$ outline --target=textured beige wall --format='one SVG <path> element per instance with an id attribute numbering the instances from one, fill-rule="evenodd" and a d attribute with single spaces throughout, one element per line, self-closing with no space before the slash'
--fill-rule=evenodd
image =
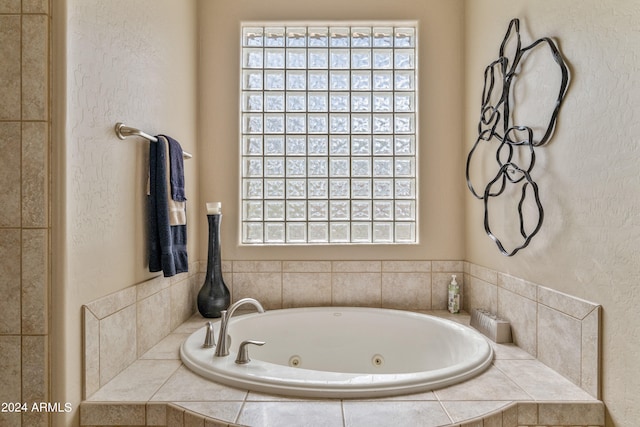
<path id="1" fill-rule="evenodd" d="M 196 123 L 196 2 L 169 0 L 106 1 L 69 0 L 56 3 L 54 22 L 56 26 L 56 88 L 57 112 L 56 152 L 58 156 L 57 199 L 56 279 L 54 301 L 55 340 L 53 346 L 54 397 L 59 400 L 72 402 L 76 408 L 81 396 L 81 305 L 97 298 L 157 275 L 148 272 L 145 253 L 146 220 L 145 215 L 148 142 L 135 138 L 120 141 L 114 134 L 114 123 L 121 121 L 152 134 L 165 133 L 173 136 L 196 157 L 185 163 L 187 197 L 195 208 L 197 196 L 196 163 L 198 158 Z M 197 223 L 194 209 L 188 209 L 188 250 L 196 258 Z M 76 412 L 58 417 L 57 422 L 65 425 L 78 420 Z"/>
<path id="2" fill-rule="evenodd" d="M 640 119 L 640 88 L 637 83 L 640 66 L 637 50 L 640 45 L 640 3 L 634 0 L 600 1 L 595 0 L 545 1 L 474 0 L 466 2 L 465 38 L 466 82 L 466 120 L 465 153 L 475 141 L 484 67 L 497 57 L 499 47 L 511 18 L 521 18 L 523 45 L 543 36 L 555 37 L 570 66 L 572 78 L 555 134 L 549 145 L 538 149 L 533 178 L 538 183 L 545 212 L 543 227 L 530 246 L 510 259 L 500 255 L 495 245 L 484 232 L 482 203 L 466 192 L 467 261 L 520 277 L 603 305 L 603 397 L 608 413 L 608 425 L 627 426 L 636 425 L 640 415 L 637 398 L 640 394 L 640 368 L 637 362 L 640 349 L 640 331 L 637 320 L 637 310 L 640 303 L 640 176 L 638 172 Z M 533 95 L 545 95 L 549 88 L 556 88 L 557 80 L 547 86 L 543 56 L 536 56 L 520 75 L 530 83 L 519 86 L 517 96 L 523 104 L 517 111 L 520 123 L 540 126 L 540 115 Z M 513 235 L 514 211 L 507 212 L 504 202 L 516 200 L 516 195 L 512 194 L 494 204 L 495 231 Z M 476 179 L 495 174 L 490 161 L 473 173 Z"/>
<path id="3" fill-rule="evenodd" d="M 391 2 L 380 0 L 343 1 L 339 0 L 313 1 L 280 0 L 268 1 L 257 0 L 237 1 L 207 0 L 200 2 L 201 36 L 200 92 L 201 156 L 206 160 L 199 171 L 202 201 L 222 200 L 224 216 L 222 231 L 223 257 L 229 259 L 365 259 L 461 259 L 463 252 L 463 195 L 460 189 L 464 184 L 458 168 L 461 155 L 462 124 L 459 117 L 462 106 L 462 34 L 463 2 L 435 0 L 424 1 L 400 0 Z M 419 21 L 420 112 L 419 161 L 419 245 L 390 246 L 274 247 L 269 248 L 243 247 L 239 245 L 239 79 L 239 64 L 240 22 L 255 20 L 323 20 L 409 19 Z M 204 253 L 206 243 L 204 239 L 200 242 L 200 251 Z M 205 216 L 198 217 L 204 227 Z"/>

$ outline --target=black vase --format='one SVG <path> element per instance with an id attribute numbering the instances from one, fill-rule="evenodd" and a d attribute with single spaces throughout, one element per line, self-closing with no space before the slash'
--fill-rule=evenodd
<path id="1" fill-rule="evenodd" d="M 197 301 L 198 310 L 203 317 L 210 318 L 217 318 L 221 317 L 221 311 L 225 310 L 229 307 L 230 301 L 230 293 L 223 279 L 221 265 L 220 237 L 220 226 L 222 214 L 207 215 L 208 220 L 209 230 L 207 270 L 204 282 L 202 287 L 198 294 Z"/>

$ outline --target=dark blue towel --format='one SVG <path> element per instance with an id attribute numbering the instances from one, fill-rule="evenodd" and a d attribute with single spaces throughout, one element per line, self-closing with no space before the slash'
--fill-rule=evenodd
<path id="1" fill-rule="evenodd" d="M 184 172 L 184 166 L 183 151 L 181 146 L 178 141 L 167 135 L 161 135 L 167 139 L 169 143 L 170 174 L 171 194 L 173 201 L 182 202 L 187 200 L 185 195 Z"/>
<path id="2" fill-rule="evenodd" d="M 168 210 L 168 197 L 166 173 L 166 152 L 164 143 L 160 138 L 157 142 L 150 142 L 149 158 L 150 162 L 149 170 L 150 178 L 150 193 L 148 197 L 148 222 L 149 230 L 148 234 L 149 252 L 149 272 L 163 271 L 164 276 L 168 277 L 188 271 L 187 240 L 186 225 L 170 226 Z"/>

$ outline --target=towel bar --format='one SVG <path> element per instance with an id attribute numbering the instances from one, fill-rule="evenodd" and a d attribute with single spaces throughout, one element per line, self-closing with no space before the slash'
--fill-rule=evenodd
<path id="1" fill-rule="evenodd" d="M 133 136 L 137 136 L 142 137 L 150 141 L 157 142 L 157 138 L 153 136 L 146 133 L 139 129 L 127 126 L 123 122 L 118 122 L 115 126 L 115 132 L 118 138 L 122 140 L 128 137 Z M 193 156 L 189 152 L 183 151 L 183 157 L 186 159 L 191 159 Z"/>

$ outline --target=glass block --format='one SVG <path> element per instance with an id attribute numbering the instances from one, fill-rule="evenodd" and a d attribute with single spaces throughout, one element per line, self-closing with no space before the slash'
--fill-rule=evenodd
<path id="1" fill-rule="evenodd" d="M 376 134 L 389 134 L 393 132 L 393 116 L 390 114 L 373 114 L 373 132 Z M 375 100 L 374 102 L 374 111 L 375 109 Z"/>
<path id="2" fill-rule="evenodd" d="M 286 163 L 286 177 L 302 177 L 306 176 L 306 160 L 303 158 L 287 158 Z"/>
<path id="3" fill-rule="evenodd" d="M 268 112 L 283 112 L 285 109 L 284 92 L 266 92 L 264 95 L 264 110 Z"/>
<path id="4" fill-rule="evenodd" d="M 264 42 L 265 46 L 278 47 L 285 47 L 285 29 L 282 27 L 266 27 L 264 33 Z"/>
<path id="5" fill-rule="evenodd" d="M 264 32 L 263 28 L 259 27 L 243 27 L 243 46 L 258 47 L 263 46 L 263 40 Z"/>
<path id="6" fill-rule="evenodd" d="M 357 199 L 370 199 L 372 194 L 372 185 L 371 180 L 367 179 L 353 179 L 351 182 L 351 190 L 352 198 Z"/>
<path id="7" fill-rule="evenodd" d="M 308 133 L 320 133 L 324 134 L 328 133 L 328 118 L 327 114 L 308 114 Z"/>
<path id="8" fill-rule="evenodd" d="M 348 155 L 350 152 L 349 145 L 350 147 L 349 141 L 349 137 L 345 136 L 331 136 L 330 141 L 330 155 Z"/>
<path id="9" fill-rule="evenodd" d="M 307 53 L 305 49 L 287 49 L 286 54 L 286 62 L 287 68 L 294 69 L 305 69 L 307 65 L 306 60 Z"/>
<path id="10" fill-rule="evenodd" d="M 415 28 L 395 28 L 395 47 L 415 47 Z"/>
<path id="11" fill-rule="evenodd" d="M 368 221 L 372 219 L 372 205 L 371 201 L 357 201 L 355 200 L 351 202 L 351 218 L 355 221 L 360 220 L 364 220 Z"/>
<path id="12" fill-rule="evenodd" d="M 327 136 L 308 136 L 308 152 L 310 156 L 319 155 L 328 155 L 328 140 Z"/>
<path id="13" fill-rule="evenodd" d="M 389 92 L 375 92 L 373 95 L 373 112 L 392 112 L 392 94 Z"/>
<path id="14" fill-rule="evenodd" d="M 348 69 L 350 66 L 350 57 L 349 50 L 335 49 L 330 49 L 330 68 L 335 69 Z"/>
<path id="15" fill-rule="evenodd" d="M 350 223 L 339 223 L 331 222 L 330 225 L 330 242 L 335 243 L 343 243 L 350 242 Z"/>
<path id="16" fill-rule="evenodd" d="M 371 177 L 371 159 L 369 158 L 363 159 L 357 158 L 352 159 L 352 164 L 351 175 L 355 177 Z"/>
<path id="17" fill-rule="evenodd" d="M 329 31 L 328 27 L 309 27 L 307 33 L 308 31 L 308 47 L 324 47 L 328 46 L 329 35 Z"/>
<path id="18" fill-rule="evenodd" d="M 394 106 L 396 112 L 411 112 L 415 111 L 414 100 L 414 93 L 395 93 L 395 99 Z"/>
<path id="19" fill-rule="evenodd" d="M 371 115 L 367 114 L 351 114 L 351 129 L 352 133 L 357 134 L 366 134 L 371 133 Z"/>
<path id="20" fill-rule="evenodd" d="M 349 47 L 350 41 L 350 29 L 347 27 L 330 27 L 330 47 Z"/>
<path id="21" fill-rule="evenodd" d="M 280 155 L 284 155 L 284 137 L 280 136 L 265 136 L 265 155 L 269 156 Z"/>
<path id="22" fill-rule="evenodd" d="M 354 93 L 351 97 L 351 112 L 371 112 L 371 93 Z"/>
<path id="23" fill-rule="evenodd" d="M 330 89 L 334 91 L 346 90 L 350 90 L 350 73 L 347 71 L 330 71 Z"/>
<path id="24" fill-rule="evenodd" d="M 263 48 L 243 48 L 243 68 L 251 68 L 255 69 L 259 68 L 263 68 Z"/>
<path id="25" fill-rule="evenodd" d="M 367 49 L 353 49 L 351 52 L 351 67 L 354 69 L 370 69 L 372 65 L 371 54 L 371 50 Z"/>
<path id="26" fill-rule="evenodd" d="M 415 177 L 414 164 L 414 158 L 395 158 L 395 177 Z"/>
<path id="27" fill-rule="evenodd" d="M 389 222 L 373 222 L 373 243 L 388 243 L 393 242 L 393 223 Z"/>
<path id="28" fill-rule="evenodd" d="M 261 199 L 263 196 L 263 183 L 261 179 L 243 179 L 243 199 Z"/>
<path id="29" fill-rule="evenodd" d="M 395 197 L 398 199 L 411 199 L 415 198 L 416 192 L 416 187 L 414 179 L 397 179 L 395 182 Z"/>
<path id="30" fill-rule="evenodd" d="M 341 92 L 335 92 L 330 94 L 330 111 L 335 112 L 349 112 L 349 100 L 350 98 L 349 93 Z"/>
<path id="31" fill-rule="evenodd" d="M 411 222 L 412 223 L 395 223 L 395 241 L 400 243 L 404 242 L 409 243 L 414 243 L 416 239 L 415 236 L 416 235 L 415 230 L 415 223 Z"/>
<path id="32" fill-rule="evenodd" d="M 243 155 L 254 155 L 258 156 L 263 154 L 262 147 L 262 136 L 243 136 Z"/>
<path id="33" fill-rule="evenodd" d="M 247 112 L 257 112 L 262 111 L 263 107 L 263 100 L 262 93 L 243 92 L 242 97 L 242 111 Z"/>
<path id="34" fill-rule="evenodd" d="M 395 122 L 395 133 L 400 134 L 415 133 L 415 121 L 414 114 L 410 113 L 406 113 L 402 114 L 396 114 L 394 122 Z"/>
<path id="35" fill-rule="evenodd" d="M 405 220 L 415 220 L 415 201 L 395 201 L 395 216 L 396 220 L 400 221 Z"/>
<path id="36" fill-rule="evenodd" d="M 413 69 L 415 66 L 414 52 L 413 49 L 409 49 L 405 50 L 395 50 L 394 60 L 395 68 L 398 69 Z"/>
<path id="37" fill-rule="evenodd" d="M 270 69 L 285 69 L 285 49 L 274 48 L 274 49 L 267 48 L 265 51 L 265 68 Z"/>
<path id="38" fill-rule="evenodd" d="M 393 216 L 394 208 L 393 201 L 383 201 L 377 200 L 373 202 L 373 220 L 392 220 Z"/>
<path id="39" fill-rule="evenodd" d="M 243 201 L 243 214 L 244 212 L 243 220 L 254 220 L 261 221 L 263 218 L 263 205 L 262 201 Z"/>
<path id="40" fill-rule="evenodd" d="M 350 201 L 344 201 L 330 200 L 330 220 L 349 220 L 350 216 Z"/>
<path id="41" fill-rule="evenodd" d="M 415 76 L 413 71 L 396 71 L 394 78 L 394 86 L 395 90 L 414 90 L 414 84 Z"/>
<path id="42" fill-rule="evenodd" d="M 252 114 L 244 113 L 243 116 L 243 133 L 248 134 L 258 134 L 262 133 L 263 127 L 263 119 L 262 114 Z"/>
<path id="43" fill-rule="evenodd" d="M 263 226 L 261 222 L 243 222 L 243 241 L 246 243 L 263 243 Z"/>
<path id="44" fill-rule="evenodd" d="M 306 111 L 306 94 L 293 92 L 293 93 L 290 92 L 286 94 L 287 111 L 292 112 L 302 112 Z"/>
<path id="45" fill-rule="evenodd" d="M 286 241 L 289 243 L 307 243 L 306 229 L 307 230 L 306 224 L 286 223 Z"/>
<path id="46" fill-rule="evenodd" d="M 280 221 L 284 220 L 285 216 L 284 201 L 265 201 L 265 221 Z"/>
<path id="47" fill-rule="evenodd" d="M 347 177 L 350 175 L 349 160 L 348 158 L 331 158 L 329 162 L 330 162 L 330 177 Z"/>
<path id="48" fill-rule="evenodd" d="M 390 136 L 375 136 L 373 139 L 373 155 L 393 155 L 393 150 L 392 137 Z"/>
<path id="49" fill-rule="evenodd" d="M 367 71 L 352 71 L 351 76 L 352 83 L 350 88 L 353 90 L 371 90 L 372 84 L 371 72 Z"/>
<path id="50" fill-rule="evenodd" d="M 307 80 L 305 71 L 286 71 L 286 86 L 287 90 L 306 90 L 306 84 Z"/>
<path id="51" fill-rule="evenodd" d="M 262 177 L 262 158 L 244 158 L 243 167 L 243 177 Z"/>
<path id="52" fill-rule="evenodd" d="M 350 129 L 349 122 L 350 122 L 350 118 L 349 114 L 330 114 L 330 133 L 345 134 L 349 133 Z"/>
<path id="53" fill-rule="evenodd" d="M 415 136 L 411 135 L 405 136 L 395 136 L 395 155 L 411 155 L 415 154 Z"/>
<path id="54" fill-rule="evenodd" d="M 265 90 L 285 90 L 285 76 L 284 71 L 276 70 L 266 70 L 265 73 Z"/>
<path id="55" fill-rule="evenodd" d="M 329 219 L 328 218 L 328 201 L 324 200 L 325 201 L 309 201 L 308 204 L 309 213 L 308 214 L 310 221 L 325 220 Z"/>
<path id="56" fill-rule="evenodd" d="M 371 139 L 369 136 L 363 137 L 365 136 L 353 136 L 352 139 L 352 155 L 371 155 Z"/>
<path id="57" fill-rule="evenodd" d="M 262 71 L 250 70 L 243 70 L 243 90 L 262 90 L 263 84 L 263 76 Z"/>
<path id="58" fill-rule="evenodd" d="M 328 180 L 324 179 L 308 179 L 308 197 L 311 199 L 317 199 L 321 198 L 324 199 L 328 198 L 329 191 L 328 190 Z"/>
<path id="59" fill-rule="evenodd" d="M 308 96 L 308 108 L 307 106 L 309 112 L 328 112 L 328 93 L 309 93 Z"/>
<path id="60" fill-rule="evenodd" d="M 286 179 L 286 199 L 300 199 L 306 197 L 306 180 L 302 179 Z"/>
<path id="61" fill-rule="evenodd" d="M 291 114 L 287 114 L 286 121 L 286 127 L 287 133 L 306 133 L 306 114 Z"/>
<path id="62" fill-rule="evenodd" d="M 392 179 L 373 179 L 373 197 L 377 199 L 392 199 L 394 194 L 393 190 L 394 186 Z"/>
<path id="63" fill-rule="evenodd" d="M 327 71 L 308 71 L 308 87 L 310 91 L 320 90 L 324 91 L 328 90 L 329 83 L 328 80 L 328 75 Z"/>
<path id="64" fill-rule="evenodd" d="M 285 175 L 284 158 L 265 158 L 264 171 L 264 175 L 267 177 L 282 177 Z"/>
<path id="65" fill-rule="evenodd" d="M 393 27 L 373 27 L 373 47 L 393 47 Z"/>
<path id="66" fill-rule="evenodd" d="M 351 34 L 352 40 L 351 38 L 352 47 L 370 47 L 372 43 L 371 42 L 371 28 L 367 27 L 355 27 L 351 29 Z"/>
<path id="67" fill-rule="evenodd" d="M 286 31 L 287 43 L 287 47 L 306 47 L 306 38 L 307 32 L 305 27 L 287 27 Z"/>
<path id="68" fill-rule="evenodd" d="M 302 156 L 306 154 L 306 136 L 288 136 L 286 144 L 286 154 L 290 156 Z"/>
<path id="69" fill-rule="evenodd" d="M 324 177 L 328 176 L 328 158 L 310 158 L 308 161 L 308 175 L 311 177 L 320 177 L 324 176 Z"/>
<path id="70" fill-rule="evenodd" d="M 311 69 L 327 69 L 329 64 L 328 55 L 329 52 L 328 49 L 309 49 L 308 54 L 308 67 Z"/>
<path id="71" fill-rule="evenodd" d="M 265 233 L 266 243 L 285 243 L 285 223 L 265 223 Z"/>
<path id="72" fill-rule="evenodd" d="M 330 199 L 348 199 L 350 195 L 350 181 L 347 179 L 331 179 L 329 184 L 330 188 Z"/>
<path id="73" fill-rule="evenodd" d="M 284 115 L 276 113 L 268 113 L 264 115 L 264 134 L 284 133 Z"/>
<path id="74" fill-rule="evenodd" d="M 300 221 L 306 219 L 306 207 L 307 201 L 286 201 L 286 216 L 288 221 Z"/>
<path id="75" fill-rule="evenodd" d="M 373 163 L 373 177 L 393 177 L 394 163 L 392 158 L 374 158 Z"/>
<path id="76" fill-rule="evenodd" d="M 316 243 L 327 243 L 329 240 L 329 234 L 328 223 L 310 223 L 308 228 L 309 236 L 309 242 Z"/>
<path id="77" fill-rule="evenodd" d="M 283 199 L 285 196 L 285 183 L 283 179 L 266 179 L 264 184 L 265 190 L 265 199 Z"/>
<path id="78" fill-rule="evenodd" d="M 367 243 L 371 242 L 371 223 L 367 222 L 363 223 L 351 223 L 351 241 L 357 243 Z"/>
<path id="79" fill-rule="evenodd" d="M 373 71 L 373 90 L 393 90 L 393 71 Z"/>
<path id="80" fill-rule="evenodd" d="M 373 49 L 373 69 L 393 69 L 393 50 L 389 49 Z"/>

